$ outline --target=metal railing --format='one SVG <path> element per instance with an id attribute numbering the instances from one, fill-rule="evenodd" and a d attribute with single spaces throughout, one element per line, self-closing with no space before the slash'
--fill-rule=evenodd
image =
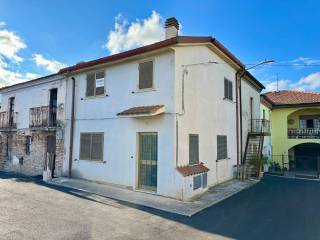
<path id="1" fill-rule="evenodd" d="M 320 128 L 291 128 L 289 129 L 288 130 L 288 138 L 290 139 L 294 139 L 298 138 L 305 139 L 312 138 L 310 139 L 320 138 Z"/>
<path id="2" fill-rule="evenodd" d="M 265 119 L 251 119 L 249 122 L 249 132 L 255 134 L 262 134 L 260 133 L 266 134 L 270 134 L 270 121 Z"/>
<path id="3" fill-rule="evenodd" d="M 281 155 L 271 155 L 269 159 L 264 159 L 265 172 L 272 173 L 270 174 L 284 175 L 288 173 L 310 172 L 315 174 L 320 175 L 320 156 L 299 156 L 293 157 L 295 156 Z M 305 168 L 304 164 L 306 164 L 307 168 Z"/>
<path id="4" fill-rule="evenodd" d="M 0 129 L 16 129 L 17 127 L 17 112 L 12 112 L 12 113 L 5 111 L 7 112 L 0 112 Z"/>
<path id="5" fill-rule="evenodd" d="M 51 110 L 49 106 L 40 106 L 42 107 L 38 107 L 30 108 L 29 113 L 29 127 L 32 128 L 51 127 L 55 127 L 56 125 L 56 108 L 52 109 Z"/>

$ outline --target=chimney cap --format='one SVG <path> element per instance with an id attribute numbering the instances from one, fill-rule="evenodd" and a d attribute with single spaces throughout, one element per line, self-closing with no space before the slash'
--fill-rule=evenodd
<path id="1" fill-rule="evenodd" d="M 167 18 L 165 22 L 165 28 L 171 27 L 172 26 L 177 27 L 175 28 L 179 30 L 179 24 L 178 20 L 174 17 L 169 17 L 171 18 Z"/>

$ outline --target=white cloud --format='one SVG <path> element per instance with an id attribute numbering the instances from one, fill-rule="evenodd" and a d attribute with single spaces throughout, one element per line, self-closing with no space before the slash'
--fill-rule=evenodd
<path id="1" fill-rule="evenodd" d="M 266 89 L 265 90 L 266 92 L 273 91 L 288 89 L 290 86 L 290 82 L 291 84 L 290 80 L 278 80 L 280 81 L 268 82 L 265 84 Z"/>
<path id="2" fill-rule="evenodd" d="M 0 21 L 0 27 L 2 27 L 6 25 L 4 21 Z"/>
<path id="3" fill-rule="evenodd" d="M 307 91 L 320 91 L 320 72 L 315 72 L 303 77 L 298 81 L 297 82 L 293 82 L 289 80 L 285 80 L 273 81 L 269 81 L 265 82 L 266 92 L 271 91 L 281 90 L 288 89 L 293 89 Z"/>
<path id="4" fill-rule="evenodd" d="M 309 91 L 316 90 L 320 90 L 320 72 L 316 72 L 316 73 L 309 74 L 308 76 L 302 78 L 296 83 L 292 84 L 292 87 L 297 89 Z"/>
<path id="5" fill-rule="evenodd" d="M 143 20 L 137 20 L 129 24 L 127 20 L 120 14 L 115 18 L 115 23 L 114 30 L 109 32 L 108 39 L 104 47 L 108 49 L 112 54 L 138 47 L 150 44 L 165 39 L 165 33 L 164 29 L 162 25 L 163 20 L 159 13 L 153 10 L 151 16 Z"/>
<path id="6" fill-rule="evenodd" d="M 25 48 L 27 47 L 23 40 L 13 32 L 5 29 L 1 29 L 3 30 L 0 30 L 0 55 L 12 61 L 19 62 L 24 61 L 22 60 L 24 59 L 17 55 L 17 54 L 20 50 Z M 3 23 L 2 21 L 0 26 L 4 26 L 4 21 Z"/>
<path id="7" fill-rule="evenodd" d="M 51 73 L 55 73 L 59 71 L 60 69 L 65 67 L 66 66 L 62 63 L 58 61 L 52 59 L 48 59 L 43 56 L 44 55 L 38 54 L 33 54 L 33 59 L 35 62 L 37 66 L 43 67 L 48 71 Z"/>

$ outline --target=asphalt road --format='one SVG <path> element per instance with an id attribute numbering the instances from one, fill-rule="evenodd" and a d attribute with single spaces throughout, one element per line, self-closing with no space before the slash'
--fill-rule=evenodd
<path id="1" fill-rule="evenodd" d="M 0 239 L 100 239 L 230 239 L 320 239 L 320 182 L 288 179 L 273 177 L 265 177 L 260 183 L 229 198 L 197 214 L 190 218 L 125 203 L 70 189 L 48 185 L 37 179 L 26 178 L 0 173 Z"/>

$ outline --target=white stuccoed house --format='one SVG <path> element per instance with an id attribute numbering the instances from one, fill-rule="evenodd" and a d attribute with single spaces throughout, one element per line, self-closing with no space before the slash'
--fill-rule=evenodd
<path id="1" fill-rule="evenodd" d="M 179 25 L 175 17 L 166 21 L 166 33 L 167 39 L 150 45 L 66 68 L 60 71 L 67 79 L 67 116 L 71 116 L 67 123 L 65 141 L 64 173 L 73 177 L 105 182 L 128 187 L 134 190 L 150 191 L 160 195 L 186 200 L 204 192 L 210 187 L 234 177 L 235 167 L 241 160 L 241 146 L 244 152 L 245 142 L 241 145 L 241 131 L 244 142 L 247 136 L 250 118 L 259 118 L 259 94 L 263 87 L 252 75 L 245 71 L 241 80 L 242 91 L 240 95 L 239 84 L 235 81 L 237 72 L 244 70 L 244 65 L 216 40 L 211 37 L 193 37 L 177 36 Z M 238 107 L 241 103 L 242 114 L 237 115 L 237 101 L 242 95 L 242 101 L 238 100 Z M 242 129 L 239 120 L 242 116 Z"/>
<path id="2" fill-rule="evenodd" d="M 33 107 L 50 106 L 51 83 L 59 84 L 51 87 L 58 90 L 58 102 L 54 105 L 58 109 L 61 125 L 58 129 L 44 128 L 52 135 L 56 134 L 56 139 L 60 139 L 56 156 L 63 161 L 61 175 L 107 183 L 124 187 L 137 191 L 145 191 L 181 200 L 188 200 L 204 192 L 210 187 L 233 178 L 238 166 L 241 164 L 252 119 L 259 119 L 260 95 L 263 85 L 252 76 L 241 62 L 217 40 L 211 37 L 178 36 L 179 24 L 175 18 L 166 19 L 166 39 L 153 44 L 88 62 L 83 62 L 60 70 L 54 77 L 55 81 L 50 82 L 51 77 L 33 80 L 32 84 L 46 82 L 36 92 L 34 84 L 24 85 L 23 91 L 14 86 L 0 90 L 4 97 L 5 112 L 11 111 L 6 99 L 18 95 L 20 90 L 26 96 L 36 96 L 28 100 L 22 101 L 17 98 L 15 109 L 19 109 L 19 121 L 26 122 L 22 128 L 28 128 L 29 108 Z M 45 156 L 36 155 L 41 170 L 47 160 Z M 28 169 L 27 174 L 33 175 L 32 170 Z M 3 153 L 0 159 L 6 159 Z M 7 141 L 4 136 L 1 142 Z M 27 105 L 27 101 L 35 102 Z"/>

